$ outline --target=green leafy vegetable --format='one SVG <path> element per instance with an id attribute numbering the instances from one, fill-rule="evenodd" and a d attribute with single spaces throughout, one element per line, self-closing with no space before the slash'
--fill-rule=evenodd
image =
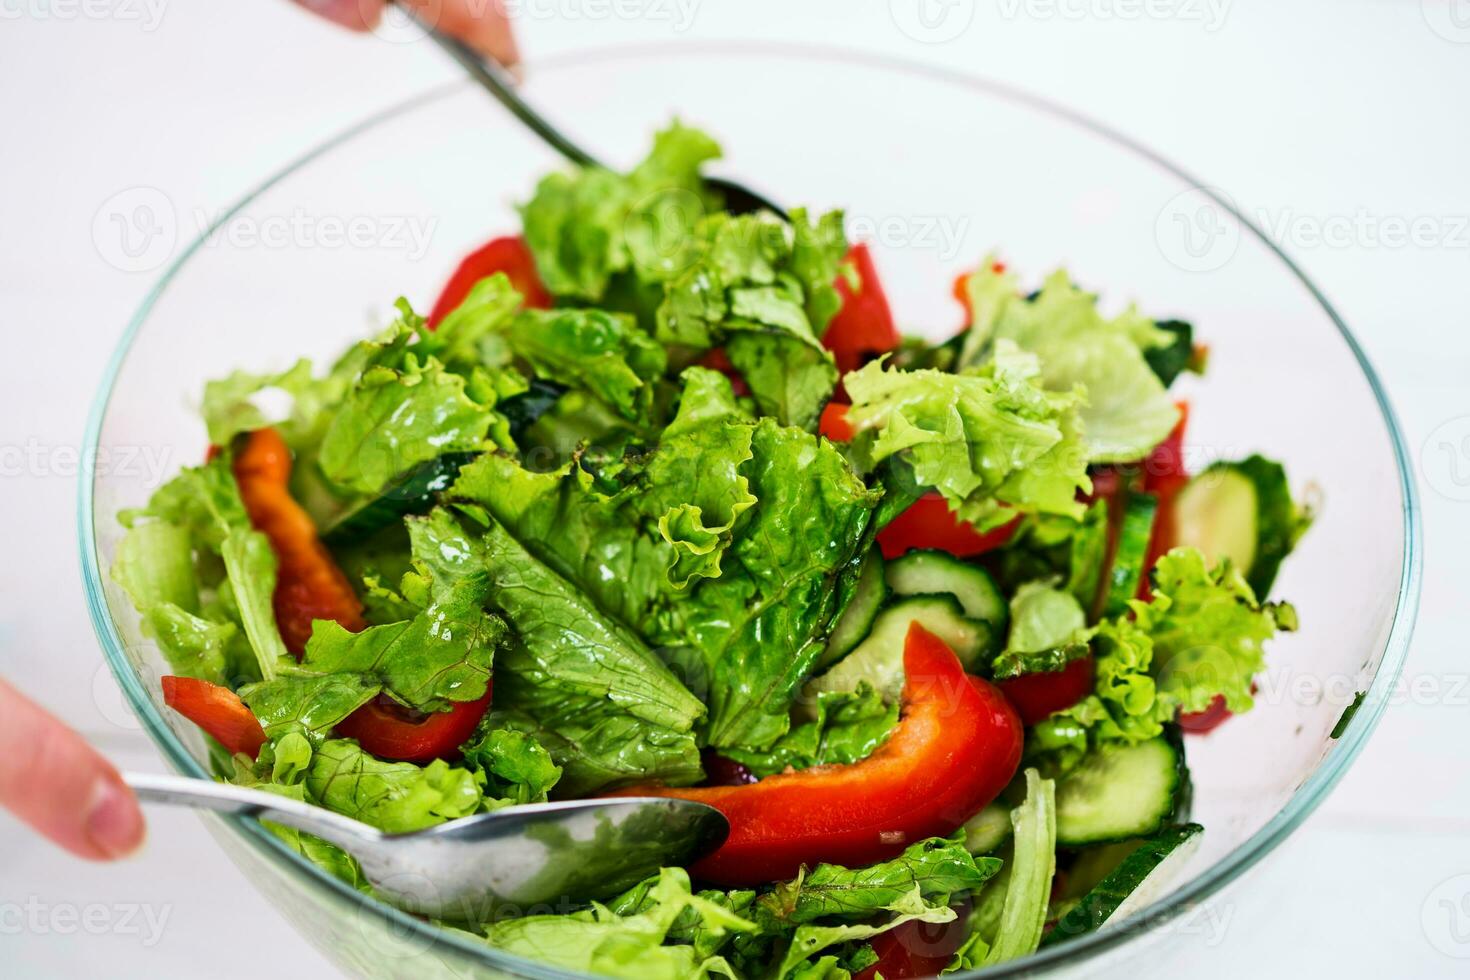
<path id="1" fill-rule="evenodd" d="M 1091 632 L 1087 627 L 1085 614 L 1075 595 L 1059 588 L 1053 582 L 1032 582 L 1021 585 L 1010 602 L 1010 631 L 1006 648 L 996 659 L 993 669 L 995 678 L 1003 679 L 1029 673 L 1058 671 L 1072 661 L 1088 655 Z"/>
<path id="2" fill-rule="evenodd" d="M 376 678 L 362 673 L 339 673 L 314 676 L 283 673 L 274 679 L 244 686 L 238 692 L 261 724 L 268 738 L 275 739 L 292 732 L 304 735 L 313 743 L 319 743 L 329 735 L 333 727 L 378 695 L 382 687 Z"/>
<path id="3" fill-rule="evenodd" d="M 311 798 L 327 808 L 362 821 L 390 833 L 409 832 L 475 813 L 483 797 L 472 773 L 439 759 L 422 768 L 409 762 L 383 762 L 362 751 L 355 742 L 347 740 L 327 740 L 315 751 L 304 781 Z"/>
<path id="4" fill-rule="evenodd" d="M 500 728 L 481 729 L 461 750 L 466 767 L 480 771 L 486 778 L 485 793 L 487 797 L 505 800 L 516 805 L 545 802 L 562 773 L 545 748 L 533 738 L 523 732 Z"/>
<path id="5" fill-rule="evenodd" d="M 785 771 L 788 767 L 799 770 L 818 765 L 854 763 L 867 757 L 884 742 L 898 721 L 898 704 L 885 704 L 882 693 L 863 683 L 857 692 L 823 691 L 817 694 L 814 719 L 797 725 L 779 739 L 767 750 L 758 752 L 736 748 L 726 749 L 724 754 L 762 777 Z"/>
<path id="6" fill-rule="evenodd" d="M 553 311 L 527 310 L 515 319 L 505 336 L 512 350 L 530 364 L 536 374 L 559 384 L 587 389 L 627 421 L 648 424 L 653 409 L 654 381 L 663 375 L 667 360 L 663 349 L 634 324 L 632 317 L 595 310 L 570 309 Z"/>
<path id="7" fill-rule="evenodd" d="M 885 370 L 880 361 L 848 374 L 843 382 L 853 402 L 847 418 L 858 430 L 876 429 L 870 452 L 875 463 L 897 455 L 911 467 L 916 483 L 939 490 L 959 517 L 984 530 L 1004 525 L 1018 513 L 1057 514 L 1080 519 L 1085 509 L 1076 499 L 1077 490 L 1090 490 L 1077 429 L 1077 395 L 1046 393 L 1035 384 L 1035 361 L 1007 349 L 980 374 L 954 375 L 932 370 Z"/>
<path id="8" fill-rule="evenodd" d="M 1039 357 L 1044 387 L 1056 393 L 1084 389 L 1086 402 L 1079 412 L 1089 462 L 1125 462 L 1141 459 L 1168 435 L 1178 420 L 1178 410 L 1167 396 L 1164 383 L 1145 359 L 1146 352 L 1172 344 L 1173 336 L 1131 308 L 1110 321 L 1097 310 L 1096 297 L 1075 287 L 1063 270 L 1051 274 L 1035 297 L 1021 297 L 1014 274 L 997 267 L 987 258 L 966 284 L 975 319 L 960 362 L 961 369 L 979 365 L 995 343 L 1008 341 Z"/>

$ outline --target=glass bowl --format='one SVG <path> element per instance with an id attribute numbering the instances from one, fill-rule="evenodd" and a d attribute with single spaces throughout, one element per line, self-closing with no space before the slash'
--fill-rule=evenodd
<path id="1" fill-rule="evenodd" d="M 1273 643 L 1256 710 L 1188 744 L 1195 781 L 1194 818 L 1206 825 L 1205 844 L 1170 891 L 1123 924 L 1067 942 L 986 975 L 1158 976 L 1207 951 L 1211 933 L 1200 925 L 1225 888 L 1279 844 L 1321 801 L 1365 744 L 1401 671 L 1418 596 L 1417 510 L 1403 440 L 1381 386 L 1355 340 L 1317 288 L 1227 200 L 1147 149 L 1060 107 L 987 81 L 918 64 L 805 46 L 682 43 L 584 52 L 533 65 L 526 93 L 616 166 L 636 161 L 653 129 L 674 115 L 714 132 L 729 153 L 720 168 L 795 203 L 848 208 L 850 231 L 871 242 L 895 311 L 906 329 L 942 337 L 961 324 L 949 281 L 993 248 L 1032 282 L 1061 263 L 1114 307 L 1136 298 L 1150 316 L 1189 318 L 1210 346 L 1210 373 L 1183 386 L 1191 403 L 1190 464 L 1261 451 L 1284 460 L 1298 485 L 1309 481 L 1324 501 L 1318 521 L 1284 569 L 1275 592 L 1298 605 L 1302 629 Z M 144 502 L 158 480 L 157 467 L 122 464 L 138 457 L 167 462 L 163 475 L 202 458 L 207 439 L 193 411 L 204 381 L 237 369 L 282 369 L 301 355 L 323 360 L 385 321 L 400 292 L 425 310 L 460 257 L 487 238 L 518 226 L 513 206 L 557 160 L 477 89 L 458 83 L 413 99 L 348 129 L 265 181 L 179 254 L 127 329 L 101 386 L 87 436 L 88 458 L 99 462 L 80 492 L 80 544 L 91 616 L 114 673 L 153 739 L 180 773 L 207 777 L 205 743 L 191 725 L 161 706 L 159 658 L 107 574 L 120 536 L 115 512 Z M 346 969 L 367 976 L 569 977 L 403 915 L 325 875 L 248 819 L 208 818 L 219 842 L 292 923 Z M 170 201 L 153 194 L 150 214 L 176 220 Z M 1227 900 L 1251 901 L 1248 883 Z"/>

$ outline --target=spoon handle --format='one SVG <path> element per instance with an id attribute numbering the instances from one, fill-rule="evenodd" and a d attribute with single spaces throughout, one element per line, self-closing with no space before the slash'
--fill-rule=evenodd
<path id="1" fill-rule="evenodd" d="M 549 145 L 573 163 L 586 167 L 599 167 L 600 162 L 552 125 L 548 119 L 522 99 L 515 89 L 515 81 L 510 71 L 498 62 L 477 52 L 459 40 L 441 32 L 425 20 L 408 4 L 398 3 L 398 9 L 466 70 L 478 83 L 488 91 L 508 110 Z"/>
<path id="2" fill-rule="evenodd" d="M 382 837 L 380 832 L 358 821 L 322 808 L 275 794 L 228 784 L 186 777 L 126 772 L 122 778 L 142 801 L 263 818 L 310 833 L 350 850 L 358 850 Z"/>

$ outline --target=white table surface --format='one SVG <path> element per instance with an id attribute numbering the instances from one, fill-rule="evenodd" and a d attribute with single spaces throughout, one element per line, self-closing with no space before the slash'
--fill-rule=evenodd
<path id="1" fill-rule="evenodd" d="M 1436 446 L 1422 471 L 1427 546 L 1424 605 L 1407 673 L 1446 693 L 1393 706 L 1362 758 L 1319 812 L 1258 872 L 1257 901 L 1237 907 L 1213 955 L 1192 967 L 1196 975 L 1463 976 L 1470 962 L 1470 792 L 1466 776 L 1467 667 L 1470 506 L 1439 445 L 1448 435 L 1469 467 L 1470 363 L 1470 148 L 1470 0 L 927 0 L 928 21 L 914 19 L 903 0 L 525 0 L 521 36 L 528 58 L 622 40 L 725 37 L 803 39 L 915 57 L 1007 80 L 1080 108 L 1142 139 L 1294 230 L 1286 244 L 1337 304 L 1386 378 L 1414 448 Z M 9 357 L 0 408 L 0 671 L 72 721 L 123 766 L 162 769 L 104 669 L 82 602 L 74 532 L 75 462 L 91 394 L 120 329 L 153 277 L 109 266 L 93 244 L 92 219 L 113 194 L 141 184 L 163 189 L 181 210 L 214 211 L 306 146 L 377 107 L 451 76 L 429 47 L 341 36 L 278 1 L 229 4 L 182 0 L 0 0 L 0 316 Z M 121 867 L 90 866 L 58 854 L 0 815 L 0 976 L 185 977 L 331 976 L 333 971 L 234 871 L 193 816 L 156 812 L 146 852 Z M 1418 218 L 1434 230 L 1433 242 L 1397 246 L 1372 231 Z M 1313 241 L 1311 227 L 1351 227 L 1344 241 Z"/>

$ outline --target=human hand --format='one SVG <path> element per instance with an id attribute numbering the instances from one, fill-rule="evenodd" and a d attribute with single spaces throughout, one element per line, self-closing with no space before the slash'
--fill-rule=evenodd
<path id="1" fill-rule="evenodd" d="M 137 850 L 143 842 L 145 825 L 137 800 L 114 768 L 79 735 L 8 685 L 0 680 L 0 804 L 47 838 L 77 855 L 98 861 L 121 858 Z"/>
<path id="2" fill-rule="evenodd" d="M 407 0 L 421 19 L 462 40 L 481 52 L 509 67 L 519 61 L 518 50 L 501 0 Z M 374 29 L 382 16 L 387 0 L 294 0 L 297 4 L 338 24 L 360 32 Z"/>

